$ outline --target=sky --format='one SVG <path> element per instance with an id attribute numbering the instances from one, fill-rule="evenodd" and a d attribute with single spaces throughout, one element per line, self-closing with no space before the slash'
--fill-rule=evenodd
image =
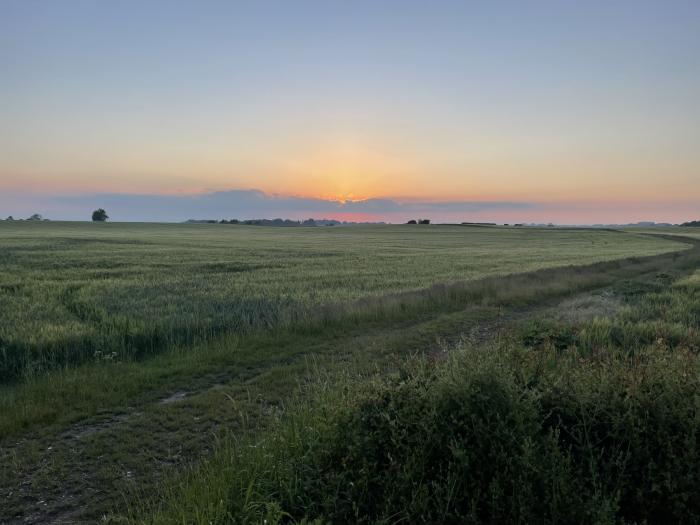
<path id="1" fill-rule="evenodd" d="M 400 222 L 420 216 L 439 221 L 550 222 L 570 224 L 683 221 L 700 218 L 700 1 L 681 1 L 397 1 L 76 1 L 1 0 L 0 5 L 0 215 L 24 217 L 36 212 L 53 219 L 89 219 L 92 209 L 105 207 L 113 220 L 185 220 L 189 218 L 331 218 Z"/>

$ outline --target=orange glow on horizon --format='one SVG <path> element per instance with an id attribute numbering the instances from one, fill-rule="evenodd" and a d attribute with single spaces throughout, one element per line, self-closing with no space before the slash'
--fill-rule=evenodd
<path id="1" fill-rule="evenodd" d="M 501 149 L 494 143 L 489 151 L 503 151 L 503 155 L 485 154 L 469 144 L 447 161 L 447 152 L 426 155 L 419 144 L 392 142 L 376 137 L 332 137 L 303 136 L 271 145 L 269 149 L 232 150 L 228 143 L 218 148 L 202 145 L 176 155 L 160 149 L 132 151 L 94 150 L 90 158 L 64 153 L 70 161 L 57 170 L 58 162 L 50 156 L 36 161 L 0 167 L 0 190 L 35 193 L 69 194 L 104 193 L 180 195 L 196 195 L 210 192 L 257 189 L 270 196 L 312 198 L 342 203 L 376 199 L 390 199 L 402 202 L 461 201 L 491 201 L 557 203 L 594 202 L 601 206 L 617 203 L 666 203 L 700 198 L 691 162 L 655 166 L 644 157 L 594 159 L 573 164 L 567 156 L 532 157 L 521 162 L 505 145 Z M 673 175 L 674 184 L 660 187 L 657 179 L 647 175 L 653 171 Z"/>

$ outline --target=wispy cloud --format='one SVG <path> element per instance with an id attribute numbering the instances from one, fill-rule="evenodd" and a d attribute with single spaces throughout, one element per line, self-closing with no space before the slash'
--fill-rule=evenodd
<path id="1" fill-rule="evenodd" d="M 89 220 L 92 211 L 99 207 L 105 208 L 113 221 L 149 221 L 180 222 L 192 218 L 197 219 L 322 218 L 356 221 L 382 221 L 400 223 L 409 219 L 428 218 L 440 222 L 528 222 L 568 224 L 625 223 L 646 220 L 681 222 L 698 217 L 696 201 L 620 202 L 571 201 L 558 202 L 453 200 L 427 201 L 418 199 L 380 198 L 341 202 L 317 198 L 277 195 L 250 189 L 246 190 L 216 191 L 190 195 L 102 193 L 59 195 L 44 193 L 0 192 L 0 219 L 6 216 L 26 217 L 36 212 L 55 220 Z"/>
<path id="2" fill-rule="evenodd" d="M 423 214 L 447 215 L 522 210 L 531 209 L 535 204 L 525 202 L 485 201 L 406 201 L 388 198 L 380 198 L 341 202 L 316 198 L 272 195 L 258 190 L 232 190 L 190 195 L 131 194 L 109 193 L 42 198 L 43 213 L 55 218 L 70 219 L 85 219 L 95 207 L 104 207 L 115 221 L 181 221 L 191 218 L 236 218 L 240 219 L 281 217 L 294 219 L 312 217 L 341 218 L 345 219 L 402 221 Z M 464 220 L 470 219 L 466 214 Z"/>

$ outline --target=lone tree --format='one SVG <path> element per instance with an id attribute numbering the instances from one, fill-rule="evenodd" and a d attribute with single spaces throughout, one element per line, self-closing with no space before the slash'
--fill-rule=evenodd
<path id="1" fill-rule="evenodd" d="M 101 208 L 96 210 L 92 213 L 92 221 L 97 222 L 102 222 L 106 221 L 109 217 L 104 209 Z"/>

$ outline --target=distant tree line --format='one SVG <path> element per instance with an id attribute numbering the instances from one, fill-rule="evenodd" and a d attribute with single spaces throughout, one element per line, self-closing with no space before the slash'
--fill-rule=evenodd
<path id="1" fill-rule="evenodd" d="M 208 219 L 189 219 L 186 223 L 197 224 L 223 224 L 238 225 L 261 226 L 286 227 L 299 227 L 303 226 L 307 227 L 324 226 L 350 225 L 363 224 L 386 224 L 383 222 L 356 222 L 340 221 L 332 219 L 315 219 L 311 218 L 304 220 L 295 220 L 277 218 L 273 219 L 251 219 L 247 220 L 231 219 L 230 220 L 224 219 L 220 220 Z"/>
<path id="2" fill-rule="evenodd" d="M 406 222 L 408 223 L 405 224 L 415 224 L 426 225 L 430 224 L 430 219 L 422 219 L 414 220 L 416 219 L 412 219 Z"/>
<path id="3" fill-rule="evenodd" d="M 689 221 L 681 224 L 681 226 L 688 227 L 700 227 L 700 220 L 695 220 L 693 221 Z"/>
<path id="4" fill-rule="evenodd" d="M 311 218 L 302 221 L 286 219 L 277 218 L 273 219 L 261 219 L 241 220 L 233 219 L 229 221 L 223 220 L 218 222 L 222 224 L 238 224 L 260 226 L 296 227 L 299 226 L 334 226 L 341 223 L 339 221 L 331 220 L 316 220 Z"/>
<path id="5" fill-rule="evenodd" d="M 13 221 L 17 220 L 21 221 L 25 220 L 30 221 L 47 221 L 50 219 L 46 219 L 40 214 L 36 213 L 25 219 L 16 219 L 11 215 L 9 216 L 4 220 L 9 221 Z"/>

